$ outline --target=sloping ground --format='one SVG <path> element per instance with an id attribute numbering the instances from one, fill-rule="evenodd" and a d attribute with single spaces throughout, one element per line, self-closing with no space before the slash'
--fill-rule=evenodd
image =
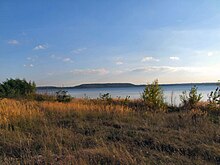
<path id="1" fill-rule="evenodd" d="M 215 122 L 211 122 L 209 115 L 198 115 L 195 120 L 192 112 L 158 113 L 146 112 L 137 112 L 125 106 L 98 102 L 93 102 L 89 100 L 74 100 L 70 103 L 44 102 L 17 101 L 4 99 L 0 101 L 0 164 L 63 164 L 163 164 L 220 164 L 220 137 L 219 116 L 215 117 Z"/>

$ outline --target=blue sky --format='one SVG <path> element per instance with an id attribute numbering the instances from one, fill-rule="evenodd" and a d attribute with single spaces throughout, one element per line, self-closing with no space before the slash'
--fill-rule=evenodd
<path id="1" fill-rule="evenodd" d="M 219 67 L 220 55 L 220 0 L 137 0 L 110 0 L 106 1 L 102 0 L 35 0 L 37 1 L 23 0 L 16 1 L 10 0 L 0 0 L 0 63 L 1 61 L 0 81 L 4 81 L 7 78 L 25 78 L 28 80 L 34 80 L 39 86 L 44 85 L 69 86 L 85 83 L 128 82 L 139 84 L 150 82 L 157 78 L 160 83 L 203 82 L 216 82 L 220 77 Z"/>

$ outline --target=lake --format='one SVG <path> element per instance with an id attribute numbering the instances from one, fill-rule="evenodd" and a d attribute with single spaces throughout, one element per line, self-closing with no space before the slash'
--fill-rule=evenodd
<path id="1" fill-rule="evenodd" d="M 140 96 L 144 89 L 144 87 L 125 87 L 121 88 L 119 87 L 117 88 L 80 88 L 82 89 L 73 88 L 67 89 L 68 93 L 73 97 L 78 98 L 98 98 L 101 94 L 110 93 L 110 94 L 112 98 L 116 98 L 121 97 L 119 98 L 124 98 L 129 95 L 131 99 L 135 99 L 140 98 Z M 180 100 L 179 95 L 184 91 L 189 91 L 190 89 L 193 85 L 191 84 L 177 84 L 173 85 L 167 85 L 161 86 L 164 93 L 166 103 L 172 103 L 176 105 L 180 104 Z M 209 84 L 199 84 L 197 85 L 198 89 L 198 93 L 202 93 L 203 98 L 201 99 L 205 102 L 208 98 L 208 94 L 216 89 L 217 85 Z M 52 94 L 56 92 L 56 90 L 51 90 L 41 89 L 37 91 L 40 93 L 47 93 Z"/>

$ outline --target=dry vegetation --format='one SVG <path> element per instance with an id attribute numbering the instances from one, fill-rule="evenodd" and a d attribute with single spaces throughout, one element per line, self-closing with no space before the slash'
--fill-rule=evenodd
<path id="1" fill-rule="evenodd" d="M 144 110 L 144 105 L 138 100 L 124 104 L 123 100 L 110 102 L 101 100 L 75 99 L 68 103 L 50 102 L 46 101 L 42 102 L 7 99 L 2 99 L 0 102 L 0 164 L 166 164 L 220 164 L 220 135 L 219 118 L 218 114 L 219 108 L 209 108 L 210 112 L 205 110 L 206 104 L 201 102 L 196 108 L 190 111 L 168 112 L 152 112 Z"/>

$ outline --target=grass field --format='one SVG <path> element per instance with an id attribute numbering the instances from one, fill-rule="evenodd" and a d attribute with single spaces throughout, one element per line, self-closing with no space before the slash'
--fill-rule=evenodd
<path id="1" fill-rule="evenodd" d="M 0 102 L 0 164 L 101 164 L 203 164 L 220 164 L 220 126 L 219 122 L 218 109 L 207 111 L 205 109 L 205 102 L 198 105 L 199 108 L 188 111 L 154 112 L 144 110 L 144 106 L 138 101 L 132 101 L 128 104 L 123 104 L 123 102 L 108 102 L 99 100 L 75 99 L 68 103 L 50 102 L 46 101 L 40 102 L 23 100 L 3 99 Z"/>

